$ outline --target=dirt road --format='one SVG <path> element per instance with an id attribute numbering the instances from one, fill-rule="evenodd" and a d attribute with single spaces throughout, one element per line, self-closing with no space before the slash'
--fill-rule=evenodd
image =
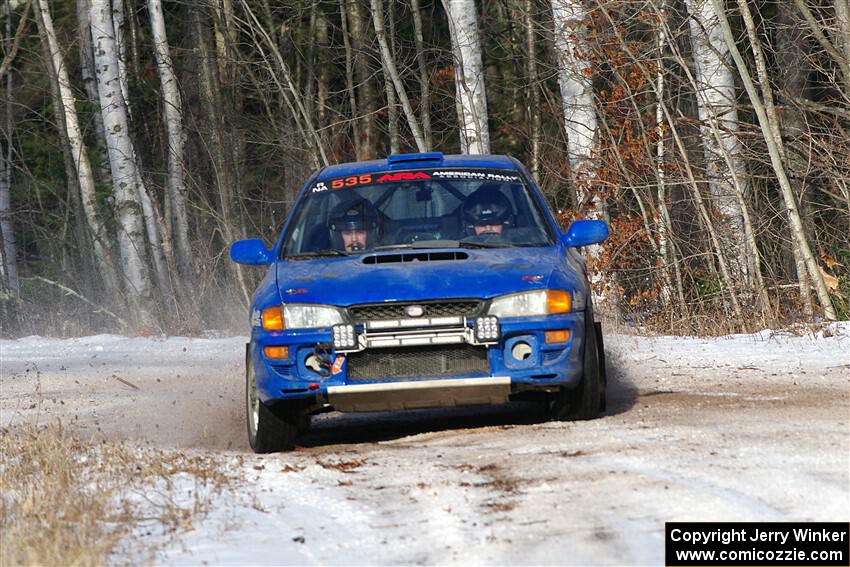
<path id="1" fill-rule="evenodd" d="M 0 426 L 58 418 L 83 434 L 137 440 L 157 446 L 215 452 L 226 459 L 244 455 L 245 483 L 238 496 L 223 500 L 204 525 L 161 552 L 160 561 L 191 564 L 203 560 L 225 563 L 397 563 L 659 564 L 663 553 L 663 522 L 675 520 L 848 520 L 850 507 L 850 336 L 811 338 L 762 335 L 753 339 L 649 339 L 625 336 L 608 337 L 609 409 L 607 416 L 591 422 L 551 423 L 532 405 L 372 414 L 330 414 L 318 417 L 294 453 L 259 457 L 248 454 L 242 414 L 242 339 L 128 339 L 102 336 L 63 342 L 35 338 L 2 343 Z"/>

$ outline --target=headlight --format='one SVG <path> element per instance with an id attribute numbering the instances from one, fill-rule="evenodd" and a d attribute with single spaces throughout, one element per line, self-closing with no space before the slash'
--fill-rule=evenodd
<path id="1" fill-rule="evenodd" d="M 261 318 L 264 330 L 274 330 L 330 327 L 344 322 L 343 317 L 339 309 L 331 306 L 312 304 L 287 304 L 283 306 L 274 306 L 263 310 Z"/>
<path id="2" fill-rule="evenodd" d="M 343 318 L 340 312 L 337 308 L 330 306 L 310 304 L 286 304 L 284 307 L 284 315 L 285 327 L 289 329 L 302 328 L 313 328 L 330 327 L 337 324 L 343 323 Z"/>
<path id="3" fill-rule="evenodd" d="M 491 303 L 488 314 L 502 318 L 507 317 L 536 316 L 552 314 L 566 313 L 572 311 L 573 303 L 571 293 L 564 290 L 537 290 L 496 297 Z"/>

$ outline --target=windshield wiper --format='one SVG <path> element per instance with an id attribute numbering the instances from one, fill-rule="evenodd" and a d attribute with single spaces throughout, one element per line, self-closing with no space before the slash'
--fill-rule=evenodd
<path id="1" fill-rule="evenodd" d="M 373 249 L 375 251 L 380 251 L 404 249 L 446 248 L 455 248 L 460 246 L 457 240 L 424 240 L 411 243 L 378 246 Z"/>
<path id="2" fill-rule="evenodd" d="M 459 243 L 459 247 L 464 248 L 480 249 L 485 248 L 505 248 L 512 247 L 517 246 L 513 244 L 497 243 L 493 242 L 489 243 L 485 242 L 467 242 L 461 241 Z"/>
<path id="3" fill-rule="evenodd" d="M 288 259 L 310 258 L 319 257 L 342 256 L 348 256 L 349 254 L 343 251 L 335 249 L 325 249 L 325 250 L 305 252 L 298 254 L 285 256 Z"/>
<path id="4" fill-rule="evenodd" d="M 380 246 L 375 248 L 374 251 L 382 251 L 404 249 L 422 249 L 445 248 L 469 248 L 473 249 L 490 248 L 499 248 L 512 247 L 508 244 L 476 242 L 472 242 L 453 240 L 424 240 L 411 243 Z"/>

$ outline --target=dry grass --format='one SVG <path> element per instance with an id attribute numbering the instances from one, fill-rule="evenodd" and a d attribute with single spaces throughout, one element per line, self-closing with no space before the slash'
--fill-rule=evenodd
<path id="1" fill-rule="evenodd" d="M 57 423 L 45 427 L 0 429 L 0 565 L 101 565 L 108 562 L 113 554 L 135 553 L 144 555 L 153 551 L 142 546 L 133 548 L 129 541 L 139 529 L 173 534 L 192 525 L 192 520 L 203 516 L 207 510 L 209 498 L 232 480 L 215 461 L 206 457 L 189 456 L 177 451 L 164 451 L 137 447 L 128 443 L 96 443 L 83 441 Z"/>

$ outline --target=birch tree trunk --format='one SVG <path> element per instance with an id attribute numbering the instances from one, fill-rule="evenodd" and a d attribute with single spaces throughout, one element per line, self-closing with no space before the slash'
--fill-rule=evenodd
<path id="1" fill-rule="evenodd" d="M 735 176 L 739 180 L 741 193 L 745 198 L 748 192 L 745 183 L 746 173 L 738 136 L 738 120 L 734 78 L 729 59 L 729 50 L 723 40 L 722 30 L 711 0 L 685 0 L 690 15 L 689 24 L 694 63 L 694 76 L 709 191 L 712 196 L 715 210 L 719 213 L 720 219 L 718 234 L 733 279 L 749 286 L 752 269 L 745 239 L 744 220 L 735 192 Z"/>
<path id="2" fill-rule="evenodd" d="M 77 0 L 77 18 L 80 60 L 80 70 L 84 89 L 90 102 L 98 110 L 92 113 L 95 125 L 95 133 L 97 144 L 97 154 L 99 158 L 95 167 L 100 178 L 105 180 L 111 178 L 106 153 L 106 138 L 103 123 L 102 114 L 99 109 L 99 98 L 96 80 L 91 36 L 90 15 L 91 10 L 88 0 Z"/>
<path id="3" fill-rule="evenodd" d="M 6 106 L 5 113 L 6 117 L 4 145 L 0 145 L 0 246 L 2 246 L 2 262 L 0 262 L 0 293 L 8 291 L 12 297 L 18 297 L 20 292 L 17 263 L 17 249 L 14 231 L 11 206 L 11 193 L 12 133 L 13 75 L 10 71 L 6 77 Z M 4 0 L 5 28 L 4 57 L 10 57 L 13 49 L 12 26 L 12 12 L 10 0 Z M 28 10 L 23 17 L 27 17 Z"/>
<path id="4" fill-rule="evenodd" d="M 113 28 L 115 44 L 117 48 L 117 58 L 119 82 L 121 89 L 121 95 L 127 108 L 127 116 L 131 116 L 129 104 L 129 76 L 127 70 L 127 57 L 125 37 L 125 23 L 124 0 L 110 0 L 111 6 L 112 30 Z"/>
<path id="5" fill-rule="evenodd" d="M 772 96 L 764 91 L 765 103 L 759 97 L 745 62 L 738 49 L 728 21 L 720 5 L 720 0 L 710 0 L 716 11 L 725 42 L 739 72 L 745 89 L 757 115 L 761 131 L 766 143 L 770 157 L 780 185 L 792 235 L 798 246 L 815 287 L 817 295 L 827 320 L 836 320 L 836 314 L 829 294 L 804 230 L 794 193 L 784 167 L 782 156 L 783 152 L 781 136 L 778 140 L 775 135 L 778 130 L 778 118 L 772 102 Z M 756 57 L 757 68 L 759 72 L 762 89 L 771 89 L 763 64 L 759 62 L 760 46 L 748 8 L 744 4 L 744 17 Z"/>
<path id="6" fill-rule="evenodd" d="M 554 42 L 557 60 L 558 80 L 561 94 L 571 176 L 575 185 L 579 203 L 585 201 L 586 189 L 592 181 L 593 173 L 592 158 L 597 125 L 592 86 L 592 65 L 583 55 L 585 48 L 583 44 L 588 15 L 580 0 L 552 0 L 551 4 L 554 24 Z"/>
<path id="7" fill-rule="evenodd" d="M 382 61 L 382 65 L 384 76 L 385 89 L 387 109 L 387 124 L 390 150 L 390 154 L 396 154 L 400 153 L 400 146 L 398 122 L 398 111 L 395 93 L 390 73 L 385 62 Z"/>
<path id="8" fill-rule="evenodd" d="M 475 154 L 490 154 L 490 142 L 485 82 L 475 4 L 473 0 L 442 0 L 448 18 L 455 68 L 456 102 L 458 109 L 461 149 L 462 153 Z"/>
<path id="9" fill-rule="evenodd" d="M 850 67 L 850 1 L 846 0 L 834 0 L 834 4 L 836 27 L 835 37 L 839 52 L 843 57 L 844 64 Z M 850 92 L 845 92 L 845 98 L 850 98 Z M 850 80 L 847 85 L 850 86 Z"/>
<path id="10" fill-rule="evenodd" d="M 109 158 L 118 227 L 118 241 L 126 287 L 127 298 L 138 321 L 144 326 L 153 324 L 153 290 L 149 274 L 143 222 L 138 184 L 140 178 L 135 159 L 135 152 L 129 134 L 128 117 L 121 90 L 118 55 L 109 0 L 91 0 L 91 26 L 97 76 L 99 100 L 107 138 L 107 150 Z"/>
<path id="11" fill-rule="evenodd" d="M 18 297 L 20 292 L 17 263 L 17 249 L 13 224 L 13 215 L 11 207 L 11 141 L 7 138 L 4 142 L 5 147 L 0 145 L 0 242 L 2 258 L 0 265 L 0 295 L 8 294 L 14 297 Z M 6 298 L 0 297 L 0 302 Z"/>
<path id="12" fill-rule="evenodd" d="M 157 203 L 153 200 L 141 174 L 141 163 L 136 152 L 129 126 L 132 120 L 130 109 L 129 90 L 129 83 L 125 35 L 126 20 L 124 10 L 124 0 L 111 0 L 112 29 L 117 56 L 118 82 L 121 86 L 121 100 L 127 119 L 127 128 L 124 132 L 124 137 L 128 140 L 133 153 L 132 158 L 135 165 L 135 187 L 141 207 L 147 240 L 150 260 L 153 266 L 159 290 L 166 301 L 171 301 L 173 295 L 168 264 L 166 257 L 171 255 L 170 242 L 163 242 L 164 223 Z"/>
<path id="13" fill-rule="evenodd" d="M 663 282 L 660 295 L 665 303 L 670 304 L 672 297 L 671 293 L 672 281 L 668 267 L 669 263 L 668 236 L 670 230 L 669 213 L 666 203 L 667 199 L 665 161 L 664 115 L 662 107 L 665 95 L 665 66 L 664 55 L 667 41 L 665 28 L 666 22 L 666 10 L 663 5 L 660 9 L 660 21 L 657 32 L 658 68 L 656 79 L 656 128 L 658 139 L 656 143 L 656 169 L 658 210 L 656 223 L 657 223 L 658 252 L 662 270 Z M 680 309 L 684 308 L 684 300 L 680 305 Z"/>
<path id="14" fill-rule="evenodd" d="M 554 42 L 559 86 L 561 95 L 570 172 L 577 203 L 577 210 L 589 208 L 591 218 L 604 218 L 606 214 L 604 201 L 592 190 L 595 182 L 595 170 L 593 161 L 597 126 L 597 120 L 592 82 L 593 70 L 591 63 L 584 54 L 586 50 L 585 40 L 589 14 L 581 0 L 551 0 L 554 28 Z M 602 287 L 616 288 L 617 274 L 613 273 L 604 275 L 598 266 L 593 266 L 590 278 L 594 288 L 594 303 L 601 307 L 609 297 L 612 299 L 612 310 L 617 310 L 617 294 L 609 296 Z M 602 249 L 598 244 L 587 247 L 588 256 L 593 260 L 600 255 Z"/>
<path id="15" fill-rule="evenodd" d="M 164 120 L 167 138 L 168 184 L 174 256 L 181 280 L 189 284 L 195 281 L 195 276 L 191 261 L 192 255 L 189 239 L 188 215 L 186 207 L 186 195 L 184 161 L 185 132 L 183 125 L 182 101 L 169 52 L 169 46 L 166 34 L 161 0 L 148 0 L 148 10 L 151 23 L 155 53 L 161 84 Z"/>
<path id="16" fill-rule="evenodd" d="M 718 122 L 714 120 L 709 123 L 708 133 L 713 135 L 715 145 L 719 148 L 734 191 L 734 197 L 738 204 L 744 231 L 742 237 L 747 246 L 747 260 L 751 262 L 752 281 L 748 283 L 757 300 L 758 306 L 765 316 L 771 307 L 761 272 L 761 261 L 754 231 L 747 207 L 747 196 L 743 193 L 747 188 L 745 172 L 739 171 L 741 165 L 736 165 L 736 160 L 740 161 L 743 157 L 733 155 L 722 142 L 724 133 L 719 130 Z M 670 52 L 696 93 L 700 92 L 700 84 L 691 70 L 692 60 L 686 61 L 680 50 L 676 41 L 668 41 Z M 720 267 L 720 273 L 724 275 L 724 283 L 731 292 L 731 300 L 737 313 L 735 294 L 732 286 L 742 281 L 732 279 L 732 272 L 724 267 L 726 253 L 722 246 L 713 246 L 714 254 Z M 662 31 L 667 38 L 674 37 L 668 24 L 663 4 L 661 8 L 655 7 Z M 701 194 L 689 164 L 687 173 L 695 195 Z M 677 123 L 671 119 L 662 102 L 659 108 L 666 117 L 671 131 L 677 129 Z M 703 225 L 710 229 L 714 235 L 713 240 L 720 244 L 718 232 L 713 229 L 714 222 L 707 226 L 707 221 L 703 220 Z M 681 149 L 683 160 L 688 161 L 685 150 Z M 678 263 L 673 263 L 677 270 L 677 283 L 679 280 Z M 699 206 L 704 207 L 703 203 L 699 200 Z"/>
<path id="17" fill-rule="evenodd" d="M 51 80 L 55 82 L 60 97 L 57 102 L 64 120 L 64 131 L 60 133 L 66 138 L 71 151 L 71 155 L 81 196 L 81 203 L 93 242 L 93 250 L 98 270 L 104 282 L 109 302 L 116 298 L 120 292 L 115 264 L 109 245 L 110 238 L 98 209 L 95 182 L 88 156 L 88 151 L 85 145 L 80 128 L 70 81 L 54 29 L 51 15 L 46 0 L 38 0 L 36 21 L 50 57 Z"/>

